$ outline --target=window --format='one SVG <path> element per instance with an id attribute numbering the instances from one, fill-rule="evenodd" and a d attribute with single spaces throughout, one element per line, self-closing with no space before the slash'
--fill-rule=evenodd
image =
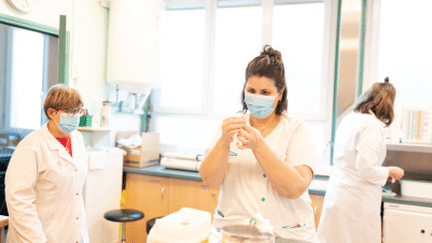
<path id="1" fill-rule="evenodd" d="M 161 87 L 154 89 L 152 119 L 149 130 L 159 132 L 161 136 L 161 152 L 168 151 L 173 152 L 202 151 L 206 149 L 216 130 L 221 124 L 223 118 L 235 115 L 241 108 L 240 100 L 247 63 L 260 53 L 264 44 L 270 44 L 276 49 L 281 51 L 286 70 L 288 90 L 289 114 L 303 119 L 308 123 L 320 157 L 318 168 L 324 172 L 329 165 L 329 148 L 324 146 L 331 138 L 331 110 L 334 61 L 330 58 L 323 58 L 324 54 L 329 52 L 336 38 L 330 36 L 328 24 L 337 25 L 326 20 L 334 10 L 331 1 L 294 1 L 280 0 L 270 1 L 266 0 L 206 1 L 206 5 L 199 5 L 195 2 L 169 0 L 160 18 L 160 74 L 157 80 Z M 175 34 L 179 29 L 186 30 L 181 34 Z M 327 151 L 322 157 L 324 147 Z"/>
<path id="2" fill-rule="evenodd" d="M 274 8 L 274 18 L 272 43 L 275 48 L 281 51 L 286 70 L 287 82 L 289 94 L 289 112 L 306 115 L 316 115 L 320 113 L 322 109 L 320 100 L 322 95 L 321 89 L 322 89 L 321 71 L 323 46 L 324 10 L 324 2 L 317 3 L 276 5 Z"/>
<path id="3" fill-rule="evenodd" d="M 213 98 L 212 103 L 212 113 L 219 114 L 230 114 L 232 115 L 241 110 L 240 98 L 245 78 L 245 70 L 248 62 L 259 54 L 261 43 L 261 27 L 262 11 L 261 7 L 255 6 L 244 6 L 246 7 L 217 8 L 215 42 L 214 79 L 212 93 Z"/>
<path id="4" fill-rule="evenodd" d="M 40 127 L 42 115 L 41 109 L 42 99 L 43 62 L 39 60 L 43 60 L 44 42 L 44 36 L 37 32 L 33 32 L 22 29 L 13 29 L 12 34 L 12 42 L 11 75 L 10 110 L 10 126 L 23 129 L 36 129 Z"/>
<path id="5" fill-rule="evenodd" d="M 3 105 L 0 109 L 0 113 L 4 118 L 0 123 L 0 132 L 16 132 L 25 135 L 40 127 L 46 120 L 42 107 L 43 103 L 44 95 L 49 87 L 57 82 L 58 50 L 58 37 L 52 35 L 44 32 L 36 31 L 11 25 L 4 23 L 0 23 L 0 48 L 4 50 L 5 54 L 0 58 L 0 68 L 5 70 L 0 82 L 0 87 L 4 87 L 1 91 L 1 101 Z"/>
<path id="6" fill-rule="evenodd" d="M 430 98 L 430 90 L 432 90 L 432 44 L 432 16 L 428 13 L 432 7 L 432 1 L 422 0 L 375 0 L 368 7 L 368 14 L 370 17 L 367 23 L 366 56 L 368 59 L 365 63 L 365 80 L 370 86 L 375 82 L 382 82 L 387 75 L 395 87 L 397 92 L 395 103 L 395 109 L 396 115 L 400 115 L 403 106 L 432 106 L 432 101 Z M 400 121 L 399 117 L 394 122 L 391 129 L 396 137 L 399 136 Z"/>

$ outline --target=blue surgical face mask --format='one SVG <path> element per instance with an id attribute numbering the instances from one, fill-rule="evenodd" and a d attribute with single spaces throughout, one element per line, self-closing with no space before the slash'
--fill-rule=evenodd
<path id="1" fill-rule="evenodd" d="M 60 116 L 60 123 L 56 123 L 61 131 L 65 133 L 69 134 L 76 130 L 78 127 L 80 120 L 80 115 L 69 116 L 69 115 L 65 113 L 61 113 Z"/>
<path id="2" fill-rule="evenodd" d="M 272 106 L 276 97 L 277 96 L 268 96 L 252 94 L 245 92 L 245 102 L 247 106 L 248 109 L 253 116 L 257 118 L 264 118 L 271 114 L 272 113 L 274 109 Z"/>

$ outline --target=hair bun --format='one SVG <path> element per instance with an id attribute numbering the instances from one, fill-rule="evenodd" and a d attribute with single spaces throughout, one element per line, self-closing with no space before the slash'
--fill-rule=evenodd
<path id="1" fill-rule="evenodd" d="M 387 76 L 384 80 L 385 83 L 389 83 L 389 77 Z"/>
<path id="2" fill-rule="evenodd" d="M 282 56 L 280 51 L 275 50 L 269 45 L 265 45 L 263 49 L 263 50 L 262 54 L 264 55 L 268 55 L 270 57 L 274 57 L 279 60 L 282 60 Z"/>

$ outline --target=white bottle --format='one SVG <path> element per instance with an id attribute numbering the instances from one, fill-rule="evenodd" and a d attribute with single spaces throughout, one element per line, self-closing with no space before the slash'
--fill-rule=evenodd
<path id="1" fill-rule="evenodd" d="M 108 101 L 104 101 L 103 103 L 101 117 L 101 127 L 108 127 L 109 125 L 109 121 L 111 113 L 111 109 L 110 102 Z"/>

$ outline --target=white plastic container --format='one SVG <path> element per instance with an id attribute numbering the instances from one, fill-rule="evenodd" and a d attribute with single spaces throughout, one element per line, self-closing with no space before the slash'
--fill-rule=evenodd
<path id="1" fill-rule="evenodd" d="M 200 243 L 207 242 L 212 233 L 211 228 L 211 213 L 190 208 L 183 208 L 176 212 L 159 219 L 157 219 L 148 236 L 147 243 Z"/>
<path id="2" fill-rule="evenodd" d="M 401 190 L 401 192 L 402 196 L 413 197 L 425 198 L 432 199 L 432 182 L 421 181 L 409 180 L 400 180 Z"/>

